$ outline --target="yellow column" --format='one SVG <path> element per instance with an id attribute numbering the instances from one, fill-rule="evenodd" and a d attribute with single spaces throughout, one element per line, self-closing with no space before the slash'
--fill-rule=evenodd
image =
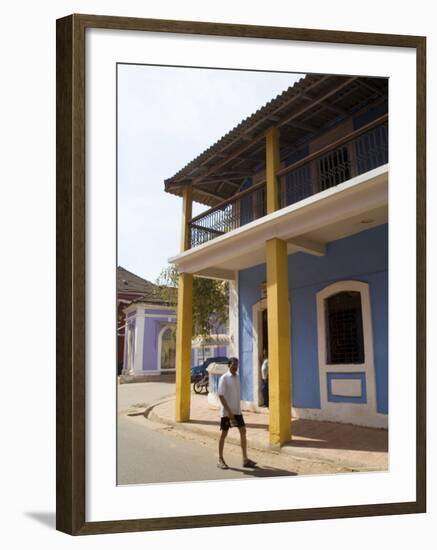
<path id="1" fill-rule="evenodd" d="M 180 273 L 179 278 L 177 316 L 176 345 L 176 422 L 184 422 L 189 420 L 190 416 L 190 388 L 191 366 L 192 317 L 192 297 L 193 275 L 188 273 Z"/>
<path id="2" fill-rule="evenodd" d="M 186 185 L 183 191 L 183 202 L 182 215 L 181 238 L 181 244 L 180 248 L 182 252 L 189 249 L 191 245 L 190 240 L 190 231 L 189 224 L 191 220 L 192 216 L 192 189 L 191 185 Z"/>
<path id="3" fill-rule="evenodd" d="M 291 365 L 288 290 L 288 276 L 287 245 L 285 241 L 274 238 L 266 242 L 267 280 L 267 306 L 268 324 L 269 360 L 269 421 L 270 443 L 271 447 L 278 447 L 291 439 Z"/>
<path id="4" fill-rule="evenodd" d="M 181 422 L 188 421 L 190 417 L 190 395 L 191 361 L 192 323 L 192 297 L 193 275 L 189 273 L 180 273 L 179 278 L 177 312 L 176 345 L 176 409 L 175 418 L 177 422 Z M 189 184 L 184 188 L 183 197 L 182 226 L 181 229 L 181 252 L 190 248 L 190 236 L 189 225 L 192 215 L 192 189 Z"/>
<path id="5" fill-rule="evenodd" d="M 279 140 L 279 129 L 273 127 L 266 130 L 266 186 L 267 208 L 267 214 L 274 212 L 279 208 L 277 180 L 276 174 L 280 167 Z"/>

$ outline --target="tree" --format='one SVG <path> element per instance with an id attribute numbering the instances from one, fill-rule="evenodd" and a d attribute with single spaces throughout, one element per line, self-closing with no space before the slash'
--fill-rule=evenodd
<path id="1" fill-rule="evenodd" d="M 203 345 L 210 340 L 211 334 L 217 333 L 217 330 L 220 325 L 227 325 L 228 319 L 229 287 L 228 283 L 224 281 L 199 277 L 193 277 L 193 337 L 201 337 Z M 161 300 L 175 306 L 177 305 L 177 291 L 179 274 L 175 266 L 171 265 L 162 270 L 157 280 L 158 287 L 157 292 Z"/>

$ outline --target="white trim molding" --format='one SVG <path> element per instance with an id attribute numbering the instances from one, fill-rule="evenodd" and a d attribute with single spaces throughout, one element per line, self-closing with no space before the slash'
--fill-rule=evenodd
<path id="1" fill-rule="evenodd" d="M 377 413 L 375 369 L 374 364 L 373 335 L 369 287 L 368 283 L 355 280 L 346 280 L 334 283 L 326 287 L 317 293 L 317 319 L 320 397 L 321 404 L 320 419 L 377 427 L 388 427 L 388 416 Z M 364 364 L 327 364 L 326 337 L 325 300 L 331 296 L 343 291 L 355 291 L 360 293 L 362 313 L 364 349 Z M 346 398 L 344 402 L 329 400 L 328 391 L 328 373 L 335 375 L 343 373 L 354 373 L 361 375 L 363 380 L 337 377 L 341 384 L 340 393 L 335 397 Z M 363 383 L 366 388 L 366 401 L 361 403 L 347 402 L 347 398 L 353 398 L 361 395 Z M 297 416 L 305 416 L 303 410 L 301 415 L 296 409 Z M 319 416 L 318 412 L 312 410 L 312 415 Z M 331 387 L 331 391 L 335 388 Z"/>
<path id="2" fill-rule="evenodd" d="M 310 408 L 298 408 L 292 407 L 292 418 L 297 419 L 321 421 L 325 421 L 345 423 L 342 419 L 333 415 L 331 417 L 327 417 L 327 412 L 320 409 Z M 372 418 L 370 424 L 365 417 L 356 421 L 350 422 L 355 425 L 383 429 L 387 429 L 387 416 L 383 414 L 377 414 Z"/>
<path id="3" fill-rule="evenodd" d="M 126 360 L 126 364 L 124 365 L 122 374 L 133 375 L 134 371 L 134 354 L 133 354 L 135 346 L 134 345 L 135 334 L 135 330 L 130 323 L 126 323 L 125 328 L 125 342 L 126 352 L 124 356 Z"/>
<path id="4" fill-rule="evenodd" d="M 161 306 L 154 304 L 147 304 L 147 302 L 133 302 L 123 310 L 127 318 L 128 314 L 134 313 L 137 317 L 141 316 L 146 317 L 176 317 L 175 306 Z M 159 314 L 155 315 L 152 313 L 145 314 L 145 310 L 149 310 L 166 311 L 168 310 L 168 314 Z"/>

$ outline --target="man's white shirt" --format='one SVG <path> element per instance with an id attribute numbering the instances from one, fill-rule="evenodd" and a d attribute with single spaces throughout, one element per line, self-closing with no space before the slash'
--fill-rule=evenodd
<path id="1" fill-rule="evenodd" d="M 268 359 L 264 359 L 261 369 L 261 374 L 262 378 L 264 381 L 267 380 L 268 376 Z"/>
<path id="2" fill-rule="evenodd" d="M 218 394 L 224 397 L 233 415 L 234 414 L 241 414 L 240 401 L 240 382 L 238 374 L 232 375 L 230 371 L 221 376 L 218 387 Z M 220 412 L 222 417 L 228 416 L 228 413 L 221 404 Z"/>

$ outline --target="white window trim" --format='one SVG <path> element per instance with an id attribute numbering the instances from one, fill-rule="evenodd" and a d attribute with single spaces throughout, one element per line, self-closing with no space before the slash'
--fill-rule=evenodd
<path id="1" fill-rule="evenodd" d="M 261 407 L 262 400 L 261 389 L 260 359 L 262 356 L 262 350 L 260 349 L 261 339 L 259 336 L 262 330 L 262 314 L 263 310 L 267 309 L 267 299 L 265 298 L 255 303 L 252 307 L 252 361 L 253 383 L 252 398 L 253 404 L 257 407 Z"/>
<path id="2" fill-rule="evenodd" d="M 355 280 L 344 280 L 331 284 L 317 293 L 317 317 L 320 399 L 322 416 L 327 420 L 348 422 L 375 427 L 387 427 L 389 416 L 377 413 L 376 388 L 373 341 L 373 330 L 371 312 L 370 293 L 368 283 Z M 361 364 L 326 364 L 326 337 L 325 302 L 326 298 L 343 291 L 355 291 L 360 292 L 362 312 L 364 350 L 365 362 Z M 336 403 L 328 401 L 326 376 L 327 372 L 337 373 L 346 372 L 364 372 L 366 377 L 367 403 Z"/>

